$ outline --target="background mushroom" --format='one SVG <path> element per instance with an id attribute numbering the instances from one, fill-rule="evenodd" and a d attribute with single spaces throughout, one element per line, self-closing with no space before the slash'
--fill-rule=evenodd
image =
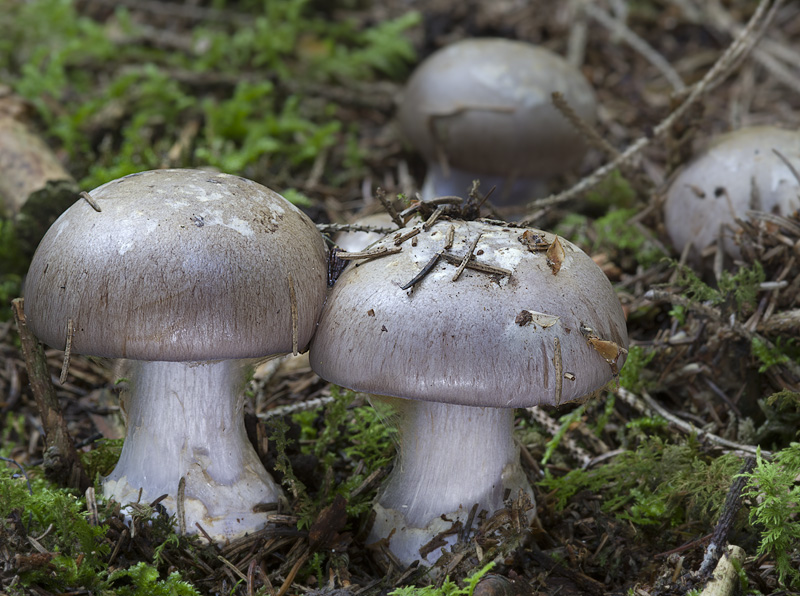
<path id="1" fill-rule="evenodd" d="M 387 538 L 391 552 L 406 565 L 419 558 L 431 565 L 442 549 L 419 550 L 456 521 L 464 522 L 474 503 L 490 515 L 503 506 L 506 491 L 533 496 L 512 438 L 513 408 L 578 400 L 603 387 L 624 362 L 628 339 L 622 308 L 608 279 L 587 255 L 571 243 L 542 231 L 500 227 L 478 222 L 442 221 L 401 245 L 401 252 L 349 266 L 336 283 L 323 311 L 309 353 L 313 370 L 329 381 L 370 394 L 392 406 L 399 415 L 400 456 L 375 505 L 376 518 L 367 542 Z M 395 247 L 395 233 L 371 246 Z M 457 274 L 468 253 L 473 255 L 466 269 Z"/>
<path id="2" fill-rule="evenodd" d="M 580 72 L 559 56 L 543 48 L 519 41 L 486 38 L 465 40 L 445 47 L 428 57 L 413 73 L 402 94 L 397 116 L 401 133 L 425 158 L 428 168 L 422 192 L 424 199 L 447 195 L 463 196 L 469 189 L 473 179 L 480 178 L 484 192 L 497 185 L 492 201 L 498 204 L 524 203 L 543 193 L 545 180 L 577 168 L 587 150 L 580 135 L 552 103 L 552 93 L 559 92 L 582 119 L 591 122 L 595 119 L 596 101 L 594 91 Z"/>
<path id="3" fill-rule="evenodd" d="M 336 235 L 335 240 L 337 245 L 341 250 L 349 252 L 357 252 L 361 251 L 374 242 L 380 239 L 385 235 L 378 232 L 350 231 L 348 232 L 342 232 Z M 363 216 L 358 218 L 351 222 L 352 225 L 365 226 L 376 228 L 383 228 L 394 229 L 398 227 L 393 221 L 389 213 L 384 211 Z"/>
<path id="4" fill-rule="evenodd" d="M 122 402 L 127 416 L 127 435 L 117 468 L 104 481 L 105 495 L 124 503 L 140 499 L 145 503 L 167 493 L 164 504 L 189 534 L 198 531 L 197 522 L 215 539 L 231 538 L 266 525 L 265 514 L 252 511 L 256 504 L 276 502 L 281 492 L 260 462 L 245 433 L 243 417 L 244 372 L 251 359 L 281 354 L 303 348 L 309 341 L 324 298 L 326 265 L 324 241 L 309 218 L 275 192 L 245 178 L 196 170 L 159 170 L 130 175 L 99 187 L 67 210 L 50 228 L 36 252 L 26 282 L 26 308 L 30 327 L 43 342 L 63 350 L 68 343 L 72 352 L 132 360 L 129 395 Z"/>
<path id="5" fill-rule="evenodd" d="M 700 263 L 705 249 L 715 244 L 721 235 L 724 254 L 733 259 L 739 258 L 739 251 L 732 237 L 738 228 L 735 218 L 747 218 L 750 210 L 780 215 L 789 215 L 800 207 L 800 181 L 797 177 L 797 171 L 800 166 L 800 132 L 765 126 L 745 128 L 718 137 L 709 146 L 680 171 L 669 186 L 664 207 L 665 226 L 676 250 L 681 253 L 688 243 L 693 243 L 688 256 L 696 263 Z"/>

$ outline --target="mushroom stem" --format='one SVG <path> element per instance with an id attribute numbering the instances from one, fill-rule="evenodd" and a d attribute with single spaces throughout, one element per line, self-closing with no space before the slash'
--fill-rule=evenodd
<path id="1" fill-rule="evenodd" d="M 136 502 L 142 489 L 141 502 L 149 502 L 164 494 L 169 495 L 162 503 L 172 515 L 182 510 L 187 533 L 198 533 L 197 522 L 211 537 L 232 538 L 266 525 L 265 513 L 253 513 L 253 506 L 262 503 L 275 503 L 282 493 L 264 468 L 246 435 L 243 415 L 244 397 L 242 392 L 248 360 L 226 360 L 214 362 L 157 362 L 133 361 L 130 375 L 131 389 L 123 401 L 127 422 L 127 434 L 119 462 L 114 470 L 104 481 L 104 495 L 123 503 Z M 182 478 L 186 480 L 182 507 L 177 507 L 178 487 Z"/>
<path id="2" fill-rule="evenodd" d="M 480 192 L 485 193 L 495 186 L 491 201 L 497 206 L 522 205 L 526 204 L 538 197 L 545 196 L 548 190 L 547 185 L 543 180 L 532 178 L 482 174 L 462 170 L 451 167 L 447 168 L 447 174 L 443 167 L 436 163 L 430 163 L 421 191 L 421 199 L 428 200 L 441 196 L 466 196 L 470 189 L 474 180 L 480 180 Z"/>
<path id="3" fill-rule="evenodd" d="M 514 409 L 508 408 L 485 408 L 376 396 L 372 396 L 373 404 L 388 404 L 395 414 L 399 438 L 399 454 L 393 470 L 375 504 L 376 518 L 368 539 L 368 544 L 391 535 L 389 548 L 399 560 L 407 565 L 418 559 L 430 565 L 440 556 L 442 549 L 438 548 L 424 558 L 420 556 L 420 549 L 438 534 L 451 528 L 456 520 L 464 524 L 474 503 L 489 516 L 504 507 L 506 491 L 515 498 L 521 489 L 533 500 L 533 492 L 519 463 L 519 451 L 513 440 Z M 448 547 L 455 542 L 458 533 L 446 537 Z M 480 523 L 476 519 L 473 532 Z"/>

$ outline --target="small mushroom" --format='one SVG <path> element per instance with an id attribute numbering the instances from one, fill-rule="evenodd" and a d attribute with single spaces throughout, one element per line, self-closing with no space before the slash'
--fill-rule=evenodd
<path id="1" fill-rule="evenodd" d="M 525 242 L 523 229 L 503 228 L 485 223 L 442 220 L 416 236 L 417 244 L 403 243 L 401 252 L 348 266 L 335 285 L 324 308 L 309 353 L 312 367 L 321 377 L 348 388 L 372 394 L 372 399 L 389 404 L 398 413 L 399 457 L 374 506 L 376 516 L 367 544 L 385 539 L 391 552 L 406 566 L 416 559 L 429 566 L 456 540 L 453 533 L 434 549 L 423 547 L 458 521 L 464 524 L 474 504 L 491 515 L 503 507 L 506 490 L 516 499 L 520 491 L 533 501 L 533 493 L 519 462 L 519 454 L 512 437 L 514 408 L 579 400 L 603 387 L 624 363 L 628 340 L 622 307 L 608 279 L 591 259 L 572 243 L 560 238 L 563 256 L 559 272 L 554 275 L 545 253 Z M 588 339 L 607 342 L 617 347 L 616 354 L 600 353 Z M 542 243 L 553 243 L 556 236 L 534 229 Z M 393 245 L 391 236 L 373 245 L 372 249 Z M 459 276 L 455 275 L 468 254 L 472 255 Z"/>
<path id="2" fill-rule="evenodd" d="M 130 392 L 123 400 L 128 430 L 118 465 L 104 481 L 104 494 L 122 503 L 152 501 L 166 493 L 164 504 L 189 534 L 199 532 L 198 524 L 215 540 L 229 539 L 266 526 L 266 514 L 253 510 L 257 505 L 277 502 L 281 493 L 247 440 L 243 418 L 245 373 L 252 360 L 291 352 L 308 344 L 326 293 L 326 262 L 324 242 L 311 220 L 277 193 L 244 178 L 198 170 L 159 170 L 130 175 L 99 187 L 70 207 L 50 228 L 37 249 L 28 273 L 25 304 L 31 330 L 45 343 L 64 350 L 68 326 L 72 327 L 71 348 L 76 353 L 131 360 Z"/>
<path id="3" fill-rule="evenodd" d="M 764 126 L 745 128 L 720 136 L 680 171 L 669 186 L 664 207 L 665 226 L 675 249 L 680 253 L 691 242 L 690 257 L 695 264 L 701 264 L 703 251 L 722 236 L 724 253 L 730 258 L 737 259 L 740 254 L 732 236 L 739 227 L 735 219 L 746 219 L 748 210 L 753 210 L 782 215 L 789 215 L 800 207 L 800 180 L 796 177 L 800 166 L 800 132 Z M 794 172 L 785 160 L 792 164 Z"/>
<path id="4" fill-rule="evenodd" d="M 543 48 L 522 42 L 503 39 L 469 39 L 447 46 L 431 55 L 414 71 L 401 97 L 397 116 L 401 133 L 425 158 L 429 169 L 421 192 L 424 199 L 447 195 L 464 196 L 474 179 L 480 179 L 484 191 L 496 185 L 492 200 L 497 204 L 515 204 L 527 202 L 545 190 L 544 180 L 575 169 L 580 163 L 587 149 L 580 135 L 552 103 L 552 93 L 559 92 L 582 119 L 591 122 L 595 120 L 596 102 L 594 91 L 581 73 L 559 56 Z"/>

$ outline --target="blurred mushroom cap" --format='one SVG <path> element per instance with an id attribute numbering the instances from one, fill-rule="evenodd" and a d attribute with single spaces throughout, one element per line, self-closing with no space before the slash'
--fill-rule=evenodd
<path id="1" fill-rule="evenodd" d="M 376 232 L 352 231 L 350 232 L 341 232 L 335 236 L 335 241 L 337 245 L 341 250 L 349 252 L 358 252 L 366 249 L 369 245 L 386 235 Z M 391 215 L 387 212 L 380 212 L 360 217 L 351 222 L 352 225 L 367 226 L 378 228 L 389 228 L 394 229 L 398 227 L 393 221 Z"/>
<path id="2" fill-rule="evenodd" d="M 78 353 L 143 360 L 192 361 L 257 357 L 293 351 L 291 285 L 296 296 L 298 345 L 302 349 L 310 340 L 326 292 L 326 261 L 324 241 L 311 220 L 277 193 L 246 178 L 198 170 L 157 170 L 130 175 L 105 184 L 89 194 L 98 211 L 86 200 L 80 198 L 51 226 L 36 251 L 27 276 L 25 306 L 31 329 L 44 343 L 64 350 L 69 320 L 73 321 L 72 350 Z"/>
<path id="3" fill-rule="evenodd" d="M 594 91 L 582 74 L 562 58 L 548 50 L 523 42 L 501 39 L 468 39 L 445 47 L 431 55 L 414 71 L 400 99 L 398 117 L 401 133 L 431 163 L 440 163 L 443 155 L 451 167 L 481 174 L 547 178 L 575 168 L 583 158 L 586 148 L 579 134 L 552 104 L 552 92 L 560 92 L 580 117 L 590 122 L 595 120 L 596 101 Z"/>
<path id="4" fill-rule="evenodd" d="M 745 128 L 719 136 L 678 174 L 668 188 L 664 207 L 665 225 L 676 251 L 681 252 L 688 243 L 692 241 L 691 257 L 699 262 L 701 250 L 716 242 L 721 230 L 724 238 L 724 250 L 729 257 L 737 258 L 740 252 L 733 240 L 733 231 L 738 228 L 734 218 L 745 219 L 748 211 L 753 210 L 782 215 L 789 215 L 800 207 L 800 181 L 776 151 L 800 171 L 800 132 L 765 126 Z"/>
<path id="5" fill-rule="evenodd" d="M 325 305 L 310 350 L 311 367 L 324 379 L 355 390 L 384 395 L 472 406 L 521 407 L 577 400 L 603 387 L 624 362 L 628 340 L 623 309 L 610 283 L 594 261 L 572 243 L 543 231 L 500 227 L 480 222 L 440 221 L 429 230 L 401 244 L 402 252 L 349 265 L 337 282 Z M 478 234 L 482 234 L 473 253 L 475 262 L 509 270 L 509 276 L 466 268 L 454 282 L 457 265 L 441 257 L 431 271 L 409 290 L 401 289 L 424 268 L 439 251 L 462 258 Z M 393 248 L 395 233 L 371 246 Z M 450 226 L 454 231 L 452 249 L 444 249 Z"/>

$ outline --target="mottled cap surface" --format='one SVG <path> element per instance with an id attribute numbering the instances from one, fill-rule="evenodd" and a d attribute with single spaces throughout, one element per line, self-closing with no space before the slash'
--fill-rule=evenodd
<path id="1" fill-rule="evenodd" d="M 489 175 L 548 177 L 573 169 L 579 164 L 585 152 L 585 146 L 577 132 L 552 104 L 552 92 L 561 92 L 579 116 L 590 123 L 595 119 L 596 101 L 594 91 L 581 73 L 559 56 L 547 50 L 527 43 L 501 39 L 469 39 L 449 45 L 428 57 L 413 73 L 402 95 L 397 115 L 401 133 L 430 162 L 439 162 L 443 154 L 451 167 Z"/>
<path id="2" fill-rule="evenodd" d="M 324 241 L 308 217 L 272 190 L 244 178 L 198 170 L 159 170 L 130 175 L 106 184 L 89 193 L 99 212 L 85 199 L 78 200 L 52 225 L 40 244 L 30 266 L 25 289 L 25 309 L 32 331 L 45 343 L 64 350 L 69 319 L 73 322 L 72 350 L 77 353 L 144 360 L 189 361 L 258 357 L 293 351 L 292 286 L 296 298 L 298 347 L 303 348 L 309 341 L 326 292 Z"/>
<path id="3" fill-rule="evenodd" d="M 681 252 L 688 243 L 692 242 L 691 254 L 695 260 L 704 248 L 715 243 L 719 235 L 723 233 L 725 253 L 736 259 L 740 253 L 733 239 L 734 232 L 738 227 L 734 218 L 746 219 L 749 209 L 787 216 L 800 207 L 800 183 L 784 158 L 800 169 L 800 132 L 764 126 L 744 128 L 718 137 L 678 174 L 668 189 L 664 209 L 665 225 L 676 251 Z"/>
<path id="4" fill-rule="evenodd" d="M 628 340 L 623 310 L 608 279 L 594 262 L 576 246 L 549 233 L 470 222 L 442 221 L 415 237 L 400 244 L 401 252 L 349 265 L 335 285 L 324 309 L 309 352 L 312 368 L 324 379 L 355 390 L 392 396 L 474 406 L 517 407 L 558 403 L 578 399 L 604 386 L 624 362 Z M 477 235 L 481 234 L 472 256 L 475 262 L 508 271 L 511 275 L 467 269 L 453 282 L 458 265 L 452 261 L 464 256 Z M 401 289 L 420 273 L 439 251 L 443 253 L 429 273 L 408 290 Z M 369 250 L 394 249 L 399 231 L 372 245 Z M 445 248 L 452 225 L 452 248 Z"/>

